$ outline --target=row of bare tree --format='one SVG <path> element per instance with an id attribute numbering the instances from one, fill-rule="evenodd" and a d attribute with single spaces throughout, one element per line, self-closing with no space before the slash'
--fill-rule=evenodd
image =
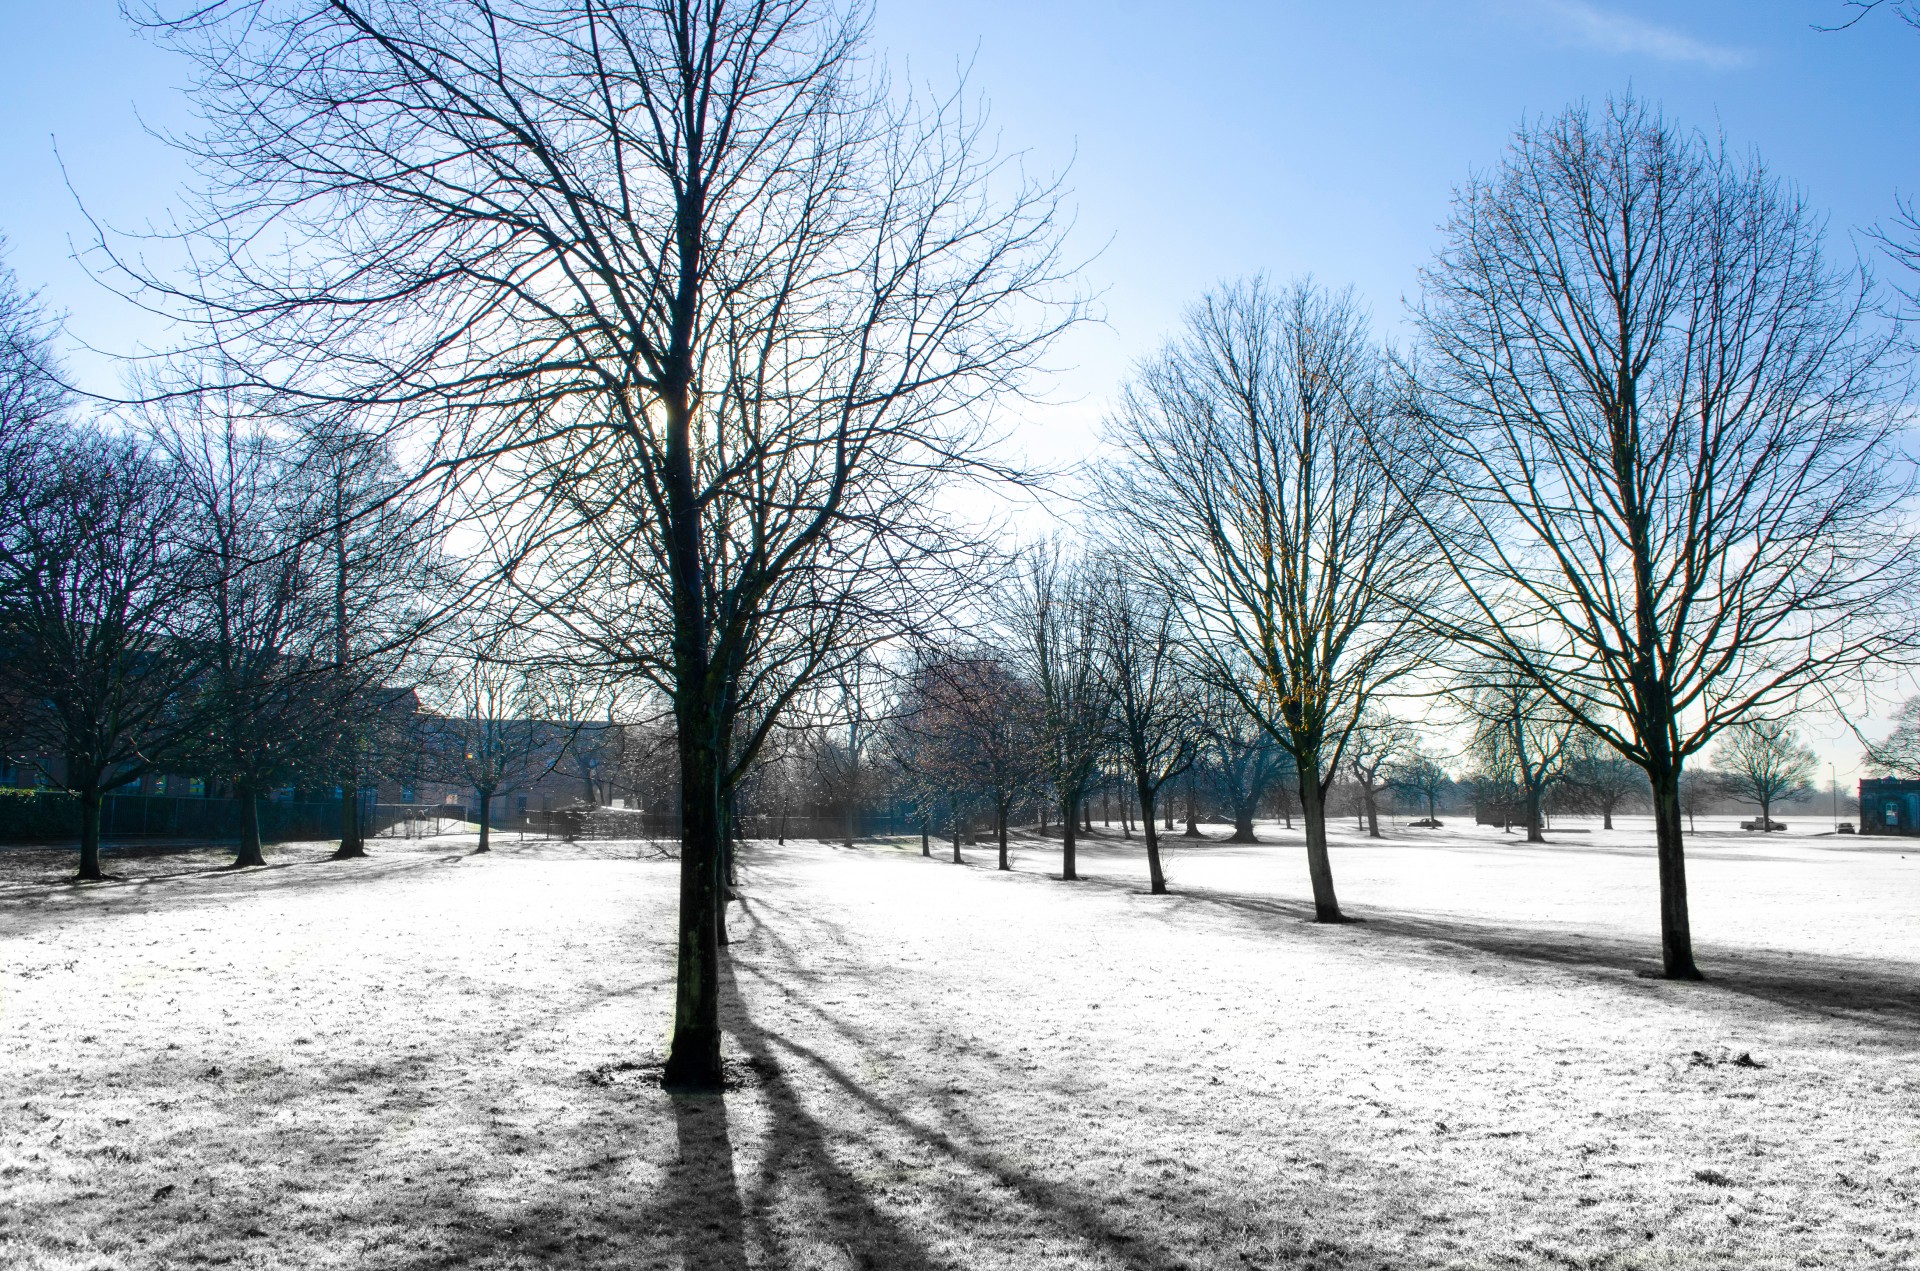
<path id="1" fill-rule="evenodd" d="M 671 1083 L 711 1087 L 721 1080 L 718 995 L 728 809 L 785 722 L 874 648 L 973 608 L 993 539 L 960 510 L 964 483 L 1023 476 L 996 445 L 999 403 L 1019 393 L 1055 335 L 1082 314 L 1061 249 L 1056 187 L 998 153 L 965 96 L 897 90 L 864 54 L 865 11 L 816 0 L 615 0 L 575 7 L 502 0 L 230 0 L 146 16 L 147 30 L 194 61 L 198 127 L 181 140 L 205 179 L 163 245 L 103 234 L 100 272 L 199 336 L 181 356 L 217 368 L 194 399 L 240 400 L 278 420 L 348 416 L 410 474 L 387 503 L 421 492 L 468 525 L 489 611 L 570 675 L 670 704 L 684 823 Z M 1457 655 L 1540 695 L 1648 777 L 1659 829 L 1666 973 L 1692 976 L 1677 786 L 1685 763 L 1725 728 L 1782 710 L 1818 682 L 1901 654 L 1908 565 L 1891 338 L 1874 332 L 1864 290 L 1822 258 L 1818 220 L 1765 169 L 1629 100 L 1522 129 L 1501 165 L 1462 188 L 1418 313 L 1419 348 L 1389 356 L 1344 293 L 1251 282 L 1217 289 L 1126 389 L 1094 487 L 1094 520 L 1114 550 L 1101 605 L 1073 603 L 1074 573 L 1043 553 L 1021 574 L 1016 668 L 1037 690 L 1040 755 L 1064 814 L 1101 760 L 1089 720 L 1109 711 L 1144 807 L 1187 759 L 1159 669 L 1174 646 L 1286 756 L 1298 778 L 1317 913 L 1340 919 L 1326 840 L 1326 796 L 1371 705 Z"/>
<path id="2" fill-rule="evenodd" d="M 336 429 L 265 430 L 243 425 L 210 394 L 172 397 L 136 419 L 107 423 L 82 421 L 53 361 L 46 319 L 8 273 L 0 280 L 0 719 L 0 749 L 13 767 L 31 763 L 40 782 L 72 792 L 80 810 L 80 876 L 98 879 L 101 798 L 152 774 L 193 773 L 226 787 L 242 805 L 241 863 L 261 862 L 257 798 L 282 785 L 345 785 L 343 854 L 360 852 L 353 784 L 370 763 L 391 705 L 387 683 L 423 627 L 421 573 L 428 567 L 438 526 L 430 513 L 391 496 L 398 482 L 391 458 L 376 438 Z"/>

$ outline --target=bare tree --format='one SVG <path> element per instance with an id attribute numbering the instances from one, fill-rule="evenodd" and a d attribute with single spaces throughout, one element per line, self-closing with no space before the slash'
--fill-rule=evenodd
<path id="1" fill-rule="evenodd" d="M 1648 776 L 1652 788 L 1660 867 L 1663 968 L 1669 978 L 1694 978 L 1678 795 L 1684 763 L 1724 728 L 1788 702 L 1817 682 L 1899 651 L 1912 544 L 1899 519 L 1908 480 L 1890 452 L 1889 338 L 1868 332 L 1866 298 L 1824 262 L 1818 218 L 1760 164 L 1679 129 L 1631 97 L 1521 129 L 1499 169 L 1472 178 L 1457 194 L 1443 253 L 1425 275 L 1418 410 L 1426 421 L 1427 471 L 1461 522 L 1435 536 L 1464 593 L 1463 609 L 1437 627 L 1464 646 L 1504 661 Z"/>
<path id="2" fill-rule="evenodd" d="M 928 712 L 920 726 L 935 726 L 944 733 L 932 746 L 944 759 L 937 767 L 950 773 L 949 784 L 964 784 L 987 804 L 994 821 L 1000 870 L 1010 870 L 1009 843 L 1010 823 L 1015 805 L 1040 793 L 1044 785 L 1045 707 L 1035 686 L 1016 674 L 1006 657 L 993 649 L 950 650 L 922 661 L 920 693 Z"/>
<path id="3" fill-rule="evenodd" d="M 1402 758 L 1392 771 L 1391 785 L 1423 800 L 1427 808 L 1426 826 L 1438 828 L 1437 801 L 1453 784 L 1441 758 L 1417 746 Z"/>
<path id="4" fill-rule="evenodd" d="M 1009 652 L 1019 673 L 1038 689 L 1043 761 L 1062 816 L 1062 879 L 1077 880 L 1076 849 L 1083 801 L 1109 745 L 1113 701 L 1101 672 L 1099 613 L 1093 579 L 1083 562 L 1069 557 L 1058 541 L 1043 541 L 1029 547 L 1004 605 L 1004 624 L 1012 634 Z"/>
<path id="5" fill-rule="evenodd" d="M 1416 747 L 1417 739 L 1408 726 L 1379 709 L 1368 709 L 1351 734 L 1346 754 L 1348 771 L 1359 790 L 1369 838 L 1383 838 L 1379 826 L 1378 792 L 1384 787 L 1391 784 L 1395 767 Z"/>
<path id="6" fill-rule="evenodd" d="M 34 763 L 50 786 L 70 792 L 79 804 L 79 878 L 100 879 L 101 808 L 104 795 L 159 769 L 193 731 L 184 700 L 199 671 L 196 646 L 181 637 L 185 566 L 178 544 L 182 502 L 175 474 L 147 448 L 132 440 L 36 417 L 13 416 L 25 425 L 9 442 L 0 497 L 0 679 L 5 679 L 7 750 Z M 33 389 L 1 388 L 10 410 Z"/>
<path id="7" fill-rule="evenodd" d="M 1202 684 L 1196 720 L 1203 748 L 1221 797 L 1225 799 L 1234 828 L 1227 842 L 1257 843 L 1254 820 L 1261 805 L 1276 782 L 1284 778 L 1286 765 L 1278 746 L 1265 727 L 1247 709 L 1236 694 L 1212 684 Z"/>
<path id="8" fill-rule="evenodd" d="M 540 659 L 496 622 L 470 616 L 446 628 L 435 651 L 430 685 L 444 713 L 422 718 L 423 745 L 438 779 L 473 791 L 480 834 L 476 852 L 489 852 L 493 799 L 538 782 L 574 752 L 581 733 L 579 701 Z"/>
<path id="9" fill-rule="evenodd" d="M 1422 664 L 1427 641 L 1413 616 L 1432 592 L 1435 565 L 1420 520 L 1407 509 L 1421 478 L 1411 469 L 1389 480 L 1390 452 L 1368 445 L 1367 434 L 1388 426 L 1381 358 L 1349 293 L 1329 293 L 1305 281 L 1276 292 L 1258 279 L 1209 294 L 1188 315 L 1185 333 L 1140 369 L 1107 431 L 1123 457 L 1103 475 L 1102 502 L 1179 599 L 1189 641 L 1219 683 L 1237 696 L 1295 763 L 1306 829 L 1309 872 L 1318 920 L 1341 921 L 1327 847 L 1326 794 L 1340 770 L 1348 741 L 1368 705 L 1383 688 Z"/>
<path id="10" fill-rule="evenodd" d="M 341 794 L 341 829 L 337 860 L 365 856 L 364 828 L 360 823 L 361 781 L 378 750 L 379 703 L 424 636 L 431 632 L 447 607 L 448 571 L 437 550 L 445 527 L 432 502 L 408 486 L 385 437 L 345 421 L 306 421 L 295 441 L 290 475 L 299 486 L 332 603 L 328 614 L 335 695 L 341 702 L 330 747 Z"/>
<path id="11" fill-rule="evenodd" d="M 1601 743 L 1582 728 L 1572 740 L 1565 781 L 1576 793 L 1578 800 L 1588 810 L 1599 810 L 1603 819 L 1603 829 L 1612 830 L 1616 811 L 1625 800 L 1644 798 L 1647 788 L 1644 772 Z"/>
<path id="12" fill-rule="evenodd" d="M 1179 626 L 1172 599 L 1154 583 L 1141 581 L 1120 557 L 1109 555 L 1099 563 L 1095 597 L 1098 646 L 1097 666 L 1112 705 L 1115 740 L 1138 802 L 1147 853 L 1151 894 L 1164 894 L 1167 889 L 1155 813 L 1161 790 L 1193 765 L 1200 745 L 1194 677 L 1185 663 L 1177 641 Z"/>
<path id="13" fill-rule="evenodd" d="M 1456 694 L 1473 725 L 1470 749 L 1484 777 L 1509 787 L 1520 796 L 1527 841 L 1544 842 L 1543 800 L 1547 790 L 1566 775 L 1579 727 L 1573 717 L 1526 677 L 1497 662 L 1482 663 L 1470 670 Z"/>
<path id="14" fill-rule="evenodd" d="M 841 618 L 817 619 L 863 572 L 919 558 L 941 481 L 976 467 L 988 439 L 984 406 L 1024 372 L 1068 314 L 1039 305 L 1058 276 L 1053 189 L 1026 182 L 957 99 L 902 103 L 862 61 L 864 12 L 803 0 L 736 5 L 654 0 L 575 6 L 458 0 L 427 6 L 372 0 L 235 1 L 155 25 L 199 60 L 197 158 L 214 177 L 192 233 L 213 265 L 189 286 L 260 381 L 323 399 L 379 404 L 438 424 L 434 453 L 482 511 L 513 530 L 509 561 L 516 592 L 599 646 L 607 667 L 657 682 L 675 708 L 683 807 L 679 980 L 667 1083 L 717 1089 L 721 1075 L 717 994 L 724 805 L 787 700 L 823 664 L 779 636 L 789 626 L 832 636 Z M 624 634 L 583 613 L 579 571 L 603 567 Z M 747 686 L 773 659 L 780 685 Z M 759 702 L 746 734 L 738 709 Z"/>
<path id="15" fill-rule="evenodd" d="M 1818 765 L 1818 755 L 1798 738 L 1788 722 L 1775 720 L 1748 720 L 1725 731 L 1713 751 L 1713 765 L 1721 777 L 1724 789 L 1759 805 L 1763 830 L 1774 829 L 1770 808 L 1777 800 L 1797 798 L 1813 791 L 1811 782 Z"/>
<path id="16" fill-rule="evenodd" d="M 181 535 L 190 585 L 184 609 L 191 646 L 201 651 L 203 667 L 193 686 L 193 738 L 184 755 L 194 766 L 229 785 L 242 814 L 235 866 L 264 866 L 258 801 L 275 787 L 318 776 L 328 766 L 340 716 L 355 696 L 335 671 L 325 549 L 280 440 L 272 435 L 230 398 L 186 397 L 156 423 L 156 435 L 182 499 Z"/>

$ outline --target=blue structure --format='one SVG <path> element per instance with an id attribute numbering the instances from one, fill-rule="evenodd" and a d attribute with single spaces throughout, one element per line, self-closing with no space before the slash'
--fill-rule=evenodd
<path id="1" fill-rule="evenodd" d="M 1866 834 L 1920 836 L 1920 781 L 1891 778 L 1861 780 L 1859 787 L 1861 833 Z"/>

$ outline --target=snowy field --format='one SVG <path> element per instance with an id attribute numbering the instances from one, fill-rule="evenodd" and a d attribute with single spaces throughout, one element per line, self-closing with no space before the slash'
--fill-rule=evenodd
<path id="1" fill-rule="evenodd" d="M 962 869 L 903 846 L 753 845 L 724 985 L 735 1088 L 723 1098 L 669 1098 L 654 1084 L 668 1019 L 674 866 L 638 845 L 501 840 L 488 857 L 456 838 L 379 845 L 373 860 L 332 864 L 317 845 L 283 847 L 262 871 L 210 872 L 219 854 L 108 856 L 118 882 L 76 887 L 64 855 L 0 852 L 0 1265 L 7 1268 L 342 1267 L 893 1268 L 1920 1267 L 1920 852 L 1901 842 L 1823 836 L 1812 818 L 1768 837 L 1704 823 L 1691 844 L 1695 931 L 1706 985 L 1642 978 L 1657 962 L 1654 861 L 1644 823 L 1607 833 L 1575 821 L 1532 848 L 1494 829 L 1399 830 L 1373 844 L 1342 827 L 1333 858 L 1349 926 L 1312 925 L 1299 837 L 1265 825 L 1259 847 L 1171 841 L 1172 897 L 1146 896 L 1140 845 L 1103 839 L 1083 852 L 1084 883 L 1057 881 L 1057 847 L 1024 846 L 1004 876 L 983 843 Z"/>

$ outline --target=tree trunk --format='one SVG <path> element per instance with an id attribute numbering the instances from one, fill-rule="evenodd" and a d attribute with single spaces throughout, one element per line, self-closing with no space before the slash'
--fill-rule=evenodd
<path id="1" fill-rule="evenodd" d="M 999 806 L 997 813 L 998 868 L 1003 871 L 1010 871 L 1008 822 L 1010 813 L 1010 806 L 1004 803 Z"/>
<path id="2" fill-rule="evenodd" d="M 963 833 L 961 819 L 957 800 L 950 801 L 952 863 L 963 864 L 962 851 L 962 837 Z"/>
<path id="3" fill-rule="evenodd" d="M 662 1084 L 682 1090 L 719 1091 L 723 1086 L 718 970 L 721 897 L 721 796 L 726 764 L 727 694 L 715 685 L 706 611 L 701 505 L 695 481 L 692 435 L 693 330 L 701 266 L 706 189 L 696 181 L 683 189 L 679 197 L 676 260 L 677 289 L 670 303 L 675 335 L 657 394 L 664 416 L 665 447 L 663 481 L 667 507 L 667 552 L 672 594 L 672 671 L 682 790 L 682 834 L 674 1028 Z"/>
<path id="4" fill-rule="evenodd" d="M 334 855 L 334 859 L 352 859 L 366 856 L 365 843 L 360 820 L 360 800 L 356 774 L 350 773 L 343 781 L 341 799 L 341 825 L 340 844 Z"/>
<path id="5" fill-rule="evenodd" d="M 478 803 L 479 839 L 476 854 L 490 852 L 490 826 L 492 793 L 491 789 L 476 789 L 476 796 Z"/>
<path id="6" fill-rule="evenodd" d="M 1369 838 L 1383 839 L 1379 824 L 1376 791 L 1371 783 L 1363 786 L 1364 808 Z"/>
<path id="7" fill-rule="evenodd" d="M 1185 836 L 1191 838 L 1202 836 L 1197 823 L 1197 794 L 1196 789 L 1197 779 L 1190 770 L 1188 777 L 1185 813 Z"/>
<path id="8" fill-rule="evenodd" d="M 1652 785 L 1659 870 L 1662 937 L 1663 973 L 1669 979 L 1696 980 L 1704 978 L 1695 964 L 1692 953 L 1679 794 L 1680 768 L 1676 765 L 1669 770 L 1648 773 Z"/>
<path id="9" fill-rule="evenodd" d="M 1317 763 L 1302 762 L 1300 774 L 1300 787 L 1310 880 L 1314 900 L 1316 921 L 1334 923 L 1345 921 L 1337 901 L 1329 857 L 1324 795 L 1315 776 L 1309 775 L 1309 771 L 1317 771 Z"/>
<path id="10" fill-rule="evenodd" d="M 1071 795 L 1063 799 L 1063 831 L 1062 880 L 1067 881 L 1077 880 L 1076 863 L 1076 801 Z"/>
<path id="11" fill-rule="evenodd" d="M 921 844 L 923 857 L 930 858 L 930 826 L 927 818 L 923 816 L 921 820 Z"/>
<path id="12" fill-rule="evenodd" d="M 1234 832 L 1227 841 L 1234 843 L 1253 843 L 1258 841 L 1254 831 L 1254 805 L 1252 800 L 1243 800 L 1235 798 L 1233 806 Z"/>
<path id="13" fill-rule="evenodd" d="M 675 1015 L 673 1035 L 663 1076 L 665 1086 L 688 1090 L 717 1090 L 722 1087 L 721 1036 L 718 1011 L 721 856 L 719 848 L 719 758 L 711 740 L 711 721 L 704 702 L 696 702 L 681 720 L 682 828 Z"/>
<path id="14" fill-rule="evenodd" d="M 719 895 L 715 918 L 717 946 L 724 947 L 731 943 L 728 928 L 728 902 L 732 897 L 734 869 L 733 862 L 733 841 L 735 818 L 733 792 L 729 791 L 719 803 L 718 859 L 717 872 L 719 883 Z M 722 753 L 726 753 L 730 746 L 722 748 Z"/>
<path id="15" fill-rule="evenodd" d="M 233 863 L 235 867 L 264 866 L 257 795 L 251 788 L 236 785 L 235 794 L 240 805 L 241 817 L 240 845 Z"/>
<path id="16" fill-rule="evenodd" d="M 1083 799 L 1081 803 L 1081 827 L 1090 838 L 1093 831 L 1090 802 Z"/>
<path id="17" fill-rule="evenodd" d="M 1610 802 L 1603 804 L 1603 830 L 1610 830 L 1614 829 L 1613 820 L 1613 804 Z"/>
<path id="18" fill-rule="evenodd" d="M 100 880 L 103 876 L 101 864 L 102 793 L 96 786 L 91 786 L 79 791 L 80 815 L 80 855 L 78 877 L 83 880 Z"/>
<path id="19" fill-rule="evenodd" d="M 1543 791 L 1541 787 L 1529 782 L 1525 787 L 1526 841 L 1533 843 L 1545 843 L 1542 813 L 1542 803 Z"/>
<path id="20" fill-rule="evenodd" d="M 1138 791 L 1142 827 L 1146 843 L 1151 894 L 1159 895 L 1168 893 L 1160 855 L 1158 837 L 1155 823 L 1154 790 L 1144 781 L 1140 781 Z"/>

